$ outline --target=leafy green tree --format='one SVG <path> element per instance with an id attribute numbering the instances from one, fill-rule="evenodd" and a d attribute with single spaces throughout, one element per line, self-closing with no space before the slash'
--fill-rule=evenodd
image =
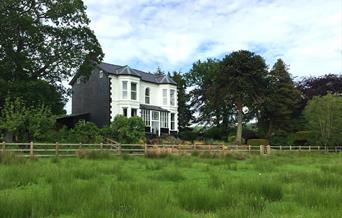
<path id="1" fill-rule="evenodd" d="M 35 140 L 44 140 L 45 136 L 45 133 L 53 128 L 55 123 L 55 119 L 52 114 L 49 108 L 43 105 L 39 107 L 26 107 L 22 99 L 16 98 L 15 100 L 7 99 L 4 106 L 3 110 L 1 112 L 1 117 L 0 128 L 4 134 L 11 134 L 16 142 L 20 141 Z"/>
<path id="2" fill-rule="evenodd" d="M 191 121 L 193 118 L 193 112 L 189 103 L 190 101 L 190 95 L 187 93 L 186 88 L 187 90 L 187 85 L 185 77 L 183 74 L 174 71 L 171 77 L 177 84 L 178 108 L 178 126 L 180 131 L 181 131 L 189 126 Z"/>
<path id="3" fill-rule="evenodd" d="M 113 128 L 113 133 L 112 137 L 121 143 L 136 143 L 140 140 L 143 139 L 145 130 L 144 124 L 142 118 L 138 117 L 134 117 L 128 118 L 124 116 L 120 115 L 119 115 L 114 118 L 114 119 L 111 125 L 112 130 Z"/>
<path id="4" fill-rule="evenodd" d="M 250 51 L 240 50 L 225 56 L 220 64 L 220 70 L 216 81 L 219 87 L 216 93 L 224 104 L 233 104 L 233 108 L 235 112 L 237 120 L 237 127 L 236 142 L 241 145 L 242 139 L 242 126 L 244 115 L 244 107 L 250 111 L 255 111 L 262 104 L 267 86 L 267 66 L 263 58 Z"/>
<path id="5" fill-rule="evenodd" d="M 27 106 L 34 107 L 38 107 L 43 104 L 47 107 L 51 108 L 51 112 L 56 115 L 65 114 L 64 106 L 66 101 L 65 94 L 64 90 L 49 84 L 47 81 L 39 80 L 21 81 L 17 81 L 13 83 L 9 83 L 0 80 L 0 109 L 3 107 L 4 101 L 7 97 L 13 99 L 18 97 L 22 99 Z"/>
<path id="6" fill-rule="evenodd" d="M 10 88 L 16 86 L 16 81 L 26 81 L 45 80 L 55 87 L 63 88 L 62 81 L 67 79 L 76 73 L 86 77 L 90 74 L 95 64 L 100 62 L 104 56 L 101 48 L 93 32 L 89 27 L 89 20 L 86 14 L 86 8 L 82 0 L 76 0 L 72 1 L 64 0 L 59 1 L 51 0 L 30 1 L 14 0 L 2 0 L 0 3 L 0 80 L 7 82 Z M 12 92 L 12 89 L 0 90 L 4 93 Z M 40 90 L 35 90 L 31 93 L 38 93 Z"/>
<path id="7" fill-rule="evenodd" d="M 199 61 L 194 63 L 190 72 L 186 74 L 186 77 L 188 85 L 191 89 L 190 94 L 191 102 L 190 106 L 194 108 L 198 113 L 198 117 L 193 121 L 207 125 L 213 126 L 220 126 L 221 125 L 227 128 L 230 121 L 231 115 L 230 104 L 226 104 L 221 97 L 219 87 L 217 83 L 217 77 L 219 73 L 219 65 L 220 61 L 215 59 L 207 59 L 205 62 Z"/>
<path id="8" fill-rule="evenodd" d="M 311 138 L 311 142 L 322 145 L 329 146 L 337 145 L 342 143 L 342 96 L 338 95 L 329 94 L 324 96 L 316 96 L 311 99 L 308 103 L 304 111 L 304 115 L 307 121 L 307 127 L 313 134 Z"/>
<path id="9" fill-rule="evenodd" d="M 102 142 L 103 138 L 102 138 L 100 130 L 94 123 L 82 120 L 80 121 L 79 121 L 71 131 L 71 135 L 69 139 L 71 141 L 79 143 L 97 143 Z"/>
<path id="10" fill-rule="evenodd" d="M 259 127 L 265 130 L 266 134 L 266 138 L 269 139 L 274 131 L 282 131 L 287 132 L 293 129 L 293 121 L 294 113 L 297 104 L 300 100 L 300 91 L 296 88 L 294 83 L 288 71 L 286 64 L 279 58 L 272 68 L 267 78 L 268 82 L 265 95 L 265 99 L 263 103 L 259 114 L 258 121 Z"/>

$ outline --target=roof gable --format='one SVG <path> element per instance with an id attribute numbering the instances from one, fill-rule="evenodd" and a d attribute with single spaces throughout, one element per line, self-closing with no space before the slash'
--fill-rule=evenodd
<path id="1" fill-rule="evenodd" d="M 116 65 L 102 62 L 96 66 L 98 68 L 109 74 L 118 76 L 121 75 L 126 75 L 138 77 L 142 80 L 144 81 L 153 83 L 158 84 L 168 84 L 177 85 L 175 81 L 171 79 L 168 75 L 160 76 L 161 75 L 156 75 L 139 70 L 131 68 L 128 65 L 124 66 Z M 76 75 L 70 82 L 69 84 L 72 85 L 75 81 L 77 77 Z"/>

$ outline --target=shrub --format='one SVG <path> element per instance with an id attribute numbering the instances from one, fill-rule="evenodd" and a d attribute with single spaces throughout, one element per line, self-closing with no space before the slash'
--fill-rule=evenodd
<path id="1" fill-rule="evenodd" d="M 266 139 L 249 139 L 247 142 L 248 145 L 255 146 L 264 145 L 268 145 L 269 143 L 270 142 Z"/>
<path id="2" fill-rule="evenodd" d="M 119 141 L 120 143 L 124 143 L 128 144 L 133 143 L 137 143 L 142 139 L 143 139 L 145 134 L 145 130 L 144 123 L 141 117 L 132 117 L 128 118 L 121 115 L 119 115 L 114 118 L 114 120 L 111 125 L 112 130 L 113 130 L 112 134 L 113 138 Z"/>
<path id="3" fill-rule="evenodd" d="M 198 137 L 197 138 L 198 134 L 198 133 L 192 130 L 184 130 L 179 133 L 179 137 L 183 140 L 187 140 L 192 142 L 193 144 L 194 140 L 196 140 Z"/>
<path id="4" fill-rule="evenodd" d="M 310 138 L 311 132 L 309 131 L 299 131 L 295 133 L 295 141 L 302 142 L 307 142 Z"/>
<path id="5" fill-rule="evenodd" d="M 75 128 L 71 130 L 71 135 L 69 139 L 70 140 L 74 142 L 81 143 L 98 143 L 102 141 L 103 139 L 100 133 L 100 129 L 93 123 L 82 120 L 76 124 Z"/>

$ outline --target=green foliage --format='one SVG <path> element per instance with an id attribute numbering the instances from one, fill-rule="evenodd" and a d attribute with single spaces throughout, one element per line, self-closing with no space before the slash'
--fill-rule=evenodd
<path id="1" fill-rule="evenodd" d="M 311 135 L 310 142 L 315 144 L 328 146 L 338 145 L 342 143 L 342 98 L 338 95 L 329 94 L 321 97 L 317 96 L 310 100 L 304 110 L 304 115 L 307 121 L 307 128 L 311 131 Z"/>
<path id="2" fill-rule="evenodd" d="M 137 116 L 128 118 L 120 115 L 119 115 L 114 118 L 114 119 L 111 125 L 112 131 L 113 129 L 112 136 L 112 137 L 121 143 L 126 144 L 134 143 L 138 143 L 139 141 L 140 140 L 144 138 L 144 134 L 145 130 L 144 124 L 142 118 Z"/>
<path id="3" fill-rule="evenodd" d="M 269 145 L 269 140 L 265 139 L 248 139 L 247 142 L 248 145 L 255 146 L 265 145 Z"/>
<path id="4" fill-rule="evenodd" d="M 62 85 L 62 81 L 67 79 L 76 74 L 85 78 L 89 76 L 96 63 L 100 62 L 104 55 L 94 33 L 90 30 L 89 25 L 90 21 L 86 14 L 86 8 L 82 0 L 68 1 L 55 1 L 51 0 L 37 1 L 2 0 L 0 4 L 0 18 L 1 22 L 0 41 L 0 108 L 5 104 L 5 99 L 9 97 L 13 99 L 19 97 L 23 99 L 27 107 L 39 108 L 42 104 L 49 108 L 53 114 L 65 114 L 64 108 L 67 92 L 66 88 Z"/>
<path id="5" fill-rule="evenodd" d="M 0 67 L 1 77 L 8 81 L 12 81 L 44 79 L 48 81 L 52 84 L 62 86 L 59 82 L 71 76 L 76 71 L 83 75 L 89 75 L 95 63 L 100 61 L 104 55 L 94 33 L 90 30 L 89 25 L 90 21 L 86 14 L 86 7 L 81 0 L 69 1 L 54 1 L 50 0 L 30 2 L 15 0 L 2 0 L 0 6 L 0 18 L 1 22 L 0 45 Z"/>
<path id="6" fill-rule="evenodd" d="M 294 83 L 288 71 L 288 68 L 284 62 L 279 58 L 270 71 L 268 78 L 268 85 L 266 90 L 265 99 L 263 103 L 260 111 L 258 115 L 258 125 L 260 129 L 262 129 L 267 138 L 271 137 L 273 132 L 285 131 L 289 132 L 294 129 L 294 122 L 293 118 L 296 107 L 300 99 L 300 94 L 299 90 L 295 87 Z"/>
<path id="7" fill-rule="evenodd" d="M 90 122 L 82 121 L 81 119 L 71 131 L 69 138 L 69 139 L 71 142 L 82 143 L 98 143 L 103 141 L 103 138 L 100 133 L 100 130 L 94 123 Z"/>
<path id="8" fill-rule="evenodd" d="M 311 136 L 311 132 L 309 131 L 297 131 L 295 134 L 295 141 L 298 141 L 305 142 L 309 141 Z"/>
<path id="9" fill-rule="evenodd" d="M 6 134 L 12 134 L 15 141 L 40 140 L 44 140 L 46 136 L 46 132 L 50 130 L 54 127 L 55 121 L 54 117 L 53 117 L 49 108 L 43 105 L 39 107 L 34 108 L 26 107 L 22 99 L 18 98 L 12 100 L 7 98 L 3 109 L 1 112 L 1 116 L 0 129 Z"/>
<path id="10" fill-rule="evenodd" d="M 185 140 L 189 141 L 194 142 L 194 140 L 196 140 L 198 136 L 198 133 L 197 132 L 193 130 L 187 129 L 188 130 L 184 130 L 179 133 L 179 137 L 183 140 Z"/>
<path id="11" fill-rule="evenodd" d="M 191 110 L 191 105 L 189 104 L 190 100 L 190 96 L 191 95 L 186 92 L 187 86 L 185 75 L 174 71 L 171 77 L 177 84 L 177 91 L 178 111 L 178 125 L 179 131 L 182 131 L 190 125 L 190 123 L 193 119 L 193 110 Z"/>

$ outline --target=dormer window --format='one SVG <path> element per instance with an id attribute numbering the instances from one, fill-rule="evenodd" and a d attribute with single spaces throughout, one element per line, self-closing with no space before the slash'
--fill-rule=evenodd
<path id="1" fill-rule="evenodd" d="M 150 90 L 151 89 L 147 88 L 145 90 L 145 102 L 146 104 L 150 104 Z"/>
<path id="2" fill-rule="evenodd" d="M 77 84 L 80 84 L 81 80 L 79 76 L 76 81 Z"/>
<path id="3" fill-rule="evenodd" d="M 101 71 L 100 69 L 99 74 L 99 78 L 103 78 L 103 74 L 104 74 L 102 69 Z"/>

